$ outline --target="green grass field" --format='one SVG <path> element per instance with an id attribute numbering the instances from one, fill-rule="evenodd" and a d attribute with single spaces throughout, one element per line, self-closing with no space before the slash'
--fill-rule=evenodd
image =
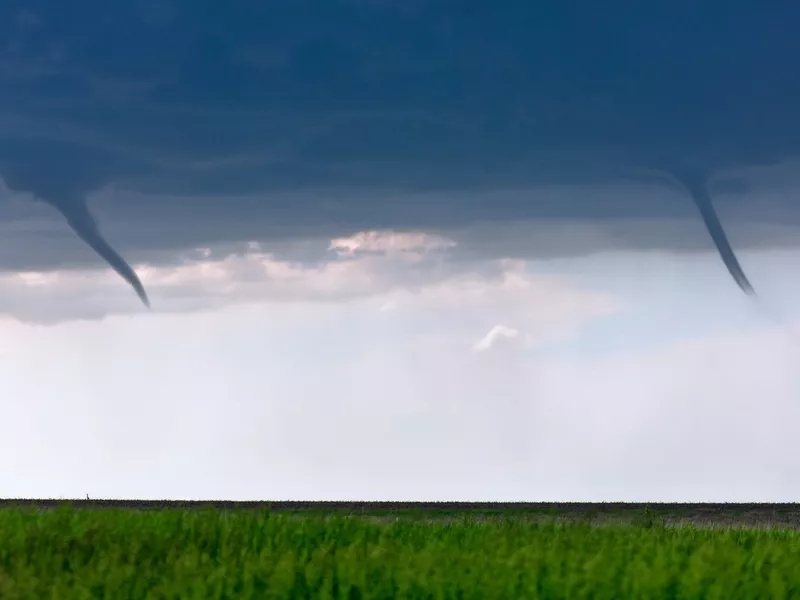
<path id="1" fill-rule="evenodd" d="M 30 509 L 0 508 L 0 596 L 3 600 L 78 599 L 217 599 L 340 598 L 344 599 L 447 598 L 609 599 L 714 598 L 718 600 L 800 598 L 800 532 L 783 530 L 666 527 L 647 516 L 632 524 L 595 525 L 578 522 L 538 522 L 513 518 L 450 517 L 446 522 L 411 517 L 389 518 L 254 511 L 166 510 L 142 511 L 119 509 L 79 510 L 64 508 L 43 512 Z"/>

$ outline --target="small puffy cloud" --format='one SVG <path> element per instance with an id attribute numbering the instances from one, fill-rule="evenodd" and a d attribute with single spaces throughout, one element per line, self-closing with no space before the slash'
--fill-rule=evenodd
<path id="1" fill-rule="evenodd" d="M 366 231 L 347 237 L 336 238 L 331 241 L 329 248 L 341 256 L 352 256 L 362 253 L 376 253 L 399 258 L 407 258 L 411 260 L 420 260 L 424 254 L 437 250 L 445 250 L 456 246 L 456 242 L 443 236 L 421 232 L 371 231 Z"/>
<path id="2" fill-rule="evenodd" d="M 474 351 L 486 351 L 493 347 L 499 340 L 504 339 L 514 338 L 519 335 L 519 331 L 515 329 L 501 325 L 495 325 L 474 347 Z"/>

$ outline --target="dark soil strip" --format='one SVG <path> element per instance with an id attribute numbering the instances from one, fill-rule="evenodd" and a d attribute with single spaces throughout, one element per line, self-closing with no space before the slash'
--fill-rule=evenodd
<path id="1" fill-rule="evenodd" d="M 452 520 L 466 517 L 484 519 L 549 520 L 586 521 L 596 523 L 647 521 L 671 524 L 778 527 L 800 528 L 800 504 L 794 503 L 775 504 L 761 503 L 736 504 L 678 503 L 542 503 L 390 502 L 237 501 L 109 500 L 73 499 L 0 499 L 0 508 L 28 508 L 44 510 L 64 506 L 82 509 L 130 509 L 134 510 L 197 509 L 232 511 L 241 510 L 267 510 L 277 512 L 325 515 L 344 515 L 378 517 L 382 520 L 390 518 L 414 518 L 426 520 Z"/>

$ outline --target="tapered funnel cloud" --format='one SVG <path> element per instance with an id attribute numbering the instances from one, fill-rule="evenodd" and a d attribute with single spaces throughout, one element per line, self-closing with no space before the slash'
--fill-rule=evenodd
<path id="1" fill-rule="evenodd" d="M 756 295 L 755 291 L 744 273 L 736 256 L 729 242 L 712 202 L 707 186 L 707 176 L 700 171 L 688 168 L 677 168 L 669 171 L 677 181 L 686 188 L 700 212 L 705 225 L 726 267 L 740 288 L 747 294 L 752 296 Z"/>
<path id="2" fill-rule="evenodd" d="M 142 283 L 134 270 L 109 244 L 102 235 L 96 222 L 83 199 L 79 199 L 56 202 L 48 199 L 47 202 L 59 210 L 75 233 L 102 258 L 127 282 L 131 285 L 145 306 L 149 309 L 150 305 L 149 299 Z"/>

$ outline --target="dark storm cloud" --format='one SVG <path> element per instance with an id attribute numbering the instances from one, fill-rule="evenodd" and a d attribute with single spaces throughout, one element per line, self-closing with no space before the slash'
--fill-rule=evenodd
<path id="1" fill-rule="evenodd" d="M 719 10 L 682 1 L 642 7 L 637 3 L 589 4 L 583 9 L 526 2 L 490 4 L 427 2 L 306 1 L 257 3 L 147 0 L 123 3 L 6 2 L 0 8 L 0 172 L 10 189 L 33 194 L 61 211 L 79 235 L 99 249 L 135 287 L 137 282 L 95 229 L 81 229 L 87 196 L 108 187 L 150 194 L 150 214 L 162 213 L 178 239 L 181 219 L 254 220 L 285 231 L 403 226 L 467 225 L 481 219 L 559 218 L 596 220 L 633 216 L 653 219 L 687 214 L 694 200 L 721 255 L 743 289 L 747 287 L 705 190 L 746 188 L 747 182 L 723 174 L 752 165 L 773 164 L 800 155 L 800 80 L 795 75 L 800 43 L 793 29 L 800 11 L 787 3 L 766 10 L 729 5 Z M 690 169 L 698 177 L 688 188 L 657 201 L 587 194 L 498 200 L 493 190 L 510 187 L 645 180 L 680 189 L 673 174 Z M 785 224 L 795 203 L 788 195 L 782 208 L 763 218 Z M 392 196 L 383 193 L 399 189 L 447 194 Z M 313 188 L 338 189 L 340 196 L 301 193 Z M 134 222 L 143 197 L 124 209 Z"/>

